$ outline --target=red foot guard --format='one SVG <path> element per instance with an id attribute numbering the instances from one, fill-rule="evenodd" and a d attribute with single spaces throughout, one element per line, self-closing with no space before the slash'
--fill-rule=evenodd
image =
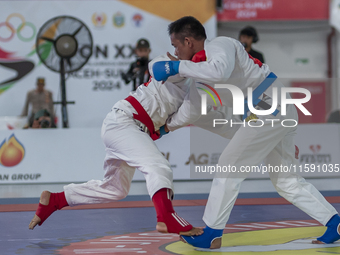
<path id="1" fill-rule="evenodd" d="M 190 231 L 194 227 L 184 219 L 177 215 L 173 208 L 171 200 L 171 189 L 163 188 L 156 192 L 152 198 L 156 210 L 157 216 L 157 222 L 166 224 L 166 230 L 163 232 L 173 233 L 177 233 Z"/>
<path id="2" fill-rule="evenodd" d="M 64 192 L 56 193 L 51 193 L 47 191 L 45 191 L 41 193 L 40 202 L 35 214 L 30 224 L 29 223 L 29 228 L 33 230 L 36 225 L 42 225 L 43 223 L 54 211 L 59 210 L 66 206 L 68 206 Z"/>
<path id="3" fill-rule="evenodd" d="M 176 214 L 178 213 L 174 212 L 172 213 L 168 213 L 164 215 L 163 216 L 163 221 L 167 227 L 168 233 L 174 233 L 178 234 L 181 232 L 185 232 L 189 231 L 194 227 L 184 219 L 178 215 Z"/>
<path id="4" fill-rule="evenodd" d="M 64 192 L 59 192 L 61 193 L 51 193 L 48 205 L 44 205 L 40 203 L 36 212 L 36 214 L 41 220 L 41 222 L 39 224 L 39 226 L 43 224 L 43 223 L 54 211 L 59 210 L 68 205 Z"/>

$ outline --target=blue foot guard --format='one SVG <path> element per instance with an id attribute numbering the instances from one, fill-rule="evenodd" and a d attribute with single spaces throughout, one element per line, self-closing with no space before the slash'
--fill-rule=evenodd
<path id="1" fill-rule="evenodd" d="M 340 216 L 338 215 L 334 215 L 328 222 L 326 225 L 327 226 L 327 230 L 326 231 L 321 237 L 317 238 L 317 240 L 321 241 L 327 244 L 333 243 L 334 242 L 340 239 L 340 234 L 338 230 L 338 229 L 340 222 Z"/>
<path id="2" fill-rule="evenodd" d="M 202 248 L 210 248 L 211 245 L 214 240 L 218 238 L 221 238 L 223 234 L 223 229 L 219 230 L 210 228 L 207 226 L 204 228 L 204 232 L 202 235 L 196 236 L 185 236 L 181 235 L 182 238 L 189 244 L 195 247 Z"/>

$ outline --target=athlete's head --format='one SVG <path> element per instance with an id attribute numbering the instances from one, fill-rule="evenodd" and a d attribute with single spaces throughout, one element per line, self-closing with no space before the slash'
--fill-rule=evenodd
<path id="1" fill-rule="evenodd" d="M 204 42 L 207 37 L 205 31 L 205 29 L 201 23 L 195 18 L 191 16 L 185 16 L 171 23 L 168 27 L 168 32 L 170 36 L 171 43 L 175 49 L 175 55 L 181 60 L 191 60 L 194 54 L 204 49 Z"/>

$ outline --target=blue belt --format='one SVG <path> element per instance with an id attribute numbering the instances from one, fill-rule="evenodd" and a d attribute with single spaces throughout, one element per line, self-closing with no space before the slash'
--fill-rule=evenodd
<path id="1" fill-rule="evenodd" d="M 253 104 L 254 107 L 258 105 L 260 104 L 258 103 L 264 103 L 263 101 L 259 99 L 260 95 L 262 95 L 273 83 L 277 78 L 277 76 L 272 72 L 271 72 L 262 83 L 260 83 L 258 87 L 254 90 L 252 94 Z M 245 108 L 244 106 L 245 111 L 243 117 L 244 120 L 245 118 L 246 120 L 248 111 L 249 111 L 247 97 L 245 100 Z M 280 112 L 277 109 L 271 114 L 275 116 Z M 268 110 L 270 108 L 269 106 Z"/>

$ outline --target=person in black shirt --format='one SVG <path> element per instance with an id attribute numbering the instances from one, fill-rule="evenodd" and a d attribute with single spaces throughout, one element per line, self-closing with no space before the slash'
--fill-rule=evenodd
<path id="1" fill-rule="evenodd" d="M 147 82 L 149 80 L 150 76 L 148 68 L 149 59 L 149 55 L 151 51 L 149 42 L 146 39 L 142 38 L 136 43 L 135 53 L 137 58 L 135 62 L 131 63 L 129 70 L 125 73 L 121 73 L 121 78 L 126 82 L 124 83 L 129 84 L 132 80 L 133 84 L 132 91 L 135 91 L 138 86 L 142 84 Z"/>
<path id="2" fill-rule="evenodd" d="M 251 46 L 252 46 L 252 43 L 256 43 L 259 39 L 256 29 L 250 26 L 247 26 L 241 30 L 239 36 L 239 40 L 243 45 L 248 53 L 253 57 L 259 60 L 263 63 L 264 63 L 264 57 L 262 53 L 254 50 Z"/>

